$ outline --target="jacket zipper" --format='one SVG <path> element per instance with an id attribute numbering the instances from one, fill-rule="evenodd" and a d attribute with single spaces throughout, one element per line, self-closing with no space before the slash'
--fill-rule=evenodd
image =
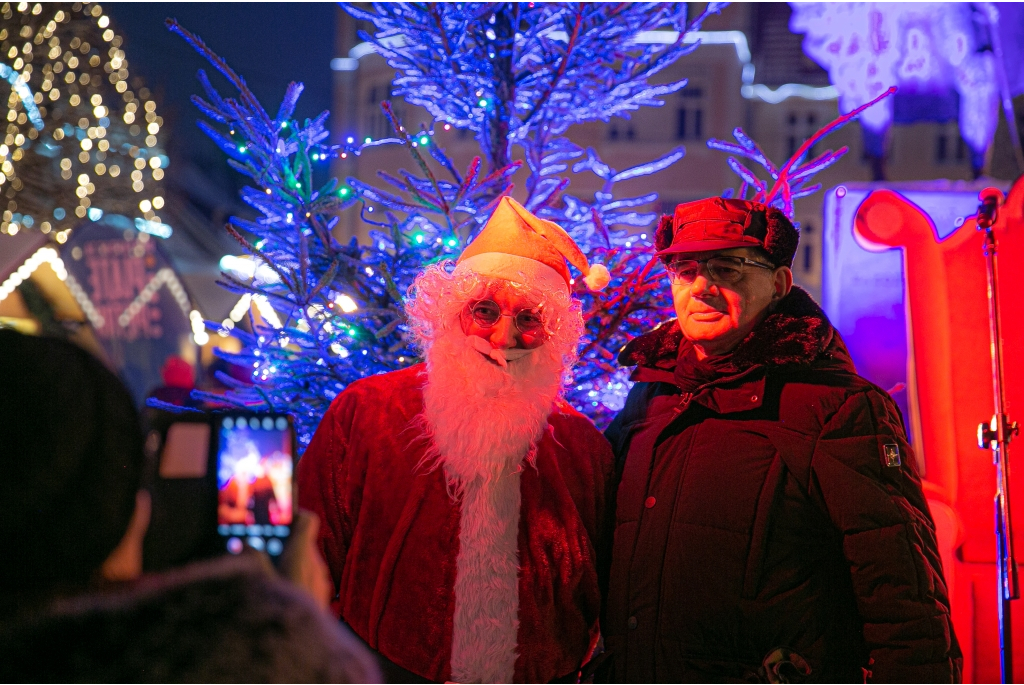
<path id="1" fill-rule="evenodd" d="M 677 416 L 687 409 L 693 398 L 698 394 L 710 387 L 738 380 L 751 373 L 752 369 L 756 369 L 758 366 L 753 366 L 734 375 L 716 379 L 705 383 L 697 387 L 691 392 L 682 393 L 680 396 L 680 402 L 672 412 Z"/>

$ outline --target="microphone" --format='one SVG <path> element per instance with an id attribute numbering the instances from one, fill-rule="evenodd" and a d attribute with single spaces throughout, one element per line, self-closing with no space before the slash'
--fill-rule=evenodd
<path id="1" fill-rule="evenodd" d="M 996 221 L 998 217 L 998 209 L 1004 198 L 1003 194 L 998 188 L 989 187 L 982 190 L 979 194 L 980 203 L 978 207 L 976 220 L 978 228 L 983 230 L 990 228 Z"/>

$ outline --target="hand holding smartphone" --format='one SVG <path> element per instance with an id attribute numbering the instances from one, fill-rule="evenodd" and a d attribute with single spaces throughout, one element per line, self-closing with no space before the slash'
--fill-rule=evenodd
<path id="1" fill-rule="evenodd" d="M 291 418 L 283 414 L 236 411 L 174 417 L 162 430 L 150 435 L 158 459 L 157 504 L 147 554 L 153 556 L 169 551 L 151 571 L 226 552 L 239 554 L 247 547 L 267 552 L 283 576 L 306 590 L 326 609 L 335 589 L 318 547 L 318 520 L 315 514 L 295 509 L 294 473 L 297 456 L 295 433 Z"/>
<path id="2" fill-rule="evenodd" d="M 294 430 L 291 418 L 283 414 L 229 411 L 202 415 L 192 414 L 166 417 L 169 421 L 154 429 L 150 436 L 158 467 L 154 488 L 154 517 L 147 537 L 145 554 L 148 570 L 159 570 L 226 551 L 237 555 L 247 546 L 267 553 L 277 563 L 294 524 L 294 470 L 297 454 Z"/>

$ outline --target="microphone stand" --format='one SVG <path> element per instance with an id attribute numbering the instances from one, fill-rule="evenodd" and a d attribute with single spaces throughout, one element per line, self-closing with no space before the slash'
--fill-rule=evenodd
<path id="1" fill-rule="evenodd" d="M 1018 433 L 1018 423 L 1010 421 L 1005 409 L 1004 376 L 998 285 L 997 242 L 993 231 L 1003 194 L 995 188 L 987 188 L 979 194 L 980 203 L 977 214 L 977 229 L 985 231 L 984 252 L 986 256 L 988 307 L 991 345 L 992 373 L 995 413 L 989 422 L 980 424 L 978 428 L 979 448 L 992 450 L 997 476 L 995 507 L 995 522 L 998 556 L 998 610 L 1002 683 L 1013 683 L 1011 601 L 1020 598 L 1017 567 L 1015 559 L 1009 489 L 1009 444 L 1012 437 Z"/>

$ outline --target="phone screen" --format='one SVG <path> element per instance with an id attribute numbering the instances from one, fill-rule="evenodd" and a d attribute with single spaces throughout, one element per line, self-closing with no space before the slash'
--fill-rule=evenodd
<path id="1" fill-rule="evenodd" d="M 286 416 L 272 414 L 248 414 L 219 416 L 216 472 L 218 495 L 217 530 L 228 552 L 236 554 L 242 551 L 245 544 L 276 557 L 283 551 L 283 540 L 288 537 L 293 517 L 293 488 L 294 446 L 292 425 Z"/>

